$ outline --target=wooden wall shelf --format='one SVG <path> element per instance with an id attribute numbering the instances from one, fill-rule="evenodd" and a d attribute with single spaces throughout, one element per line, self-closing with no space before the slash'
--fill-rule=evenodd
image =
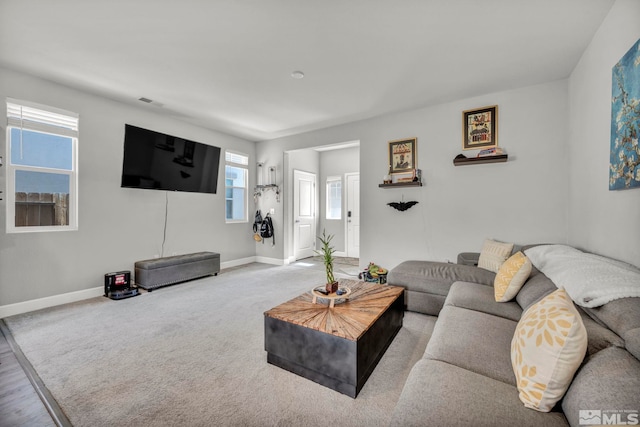
<path id="1" fill-rule="evenodd" d="M 405 182 L 386 184 L 379 184 L 379 188 L 390 188 L 411 187 L 419 187 L 423 185 L 422 182 L 417 181 L 415 182 Z"/>
<path id="2" fill-rule="evenodd" d="M 485 157 L 459 158 L 454 158 L 453 163 L 456 166 L 468 165 L 475 164 L 498 163 L 503 162 L 507 162 L 508 158 L 508 154 L 504 154 L 500 155 L 490 156 Z"/>

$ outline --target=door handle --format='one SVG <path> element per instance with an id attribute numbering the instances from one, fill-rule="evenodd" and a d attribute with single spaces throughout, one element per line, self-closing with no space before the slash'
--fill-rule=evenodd
<path id="1" fill-rule="evenodd" d="M 294 223 L 298 223 L 302 222 L 298 219 L 294 221 L 296 222 Z"/>

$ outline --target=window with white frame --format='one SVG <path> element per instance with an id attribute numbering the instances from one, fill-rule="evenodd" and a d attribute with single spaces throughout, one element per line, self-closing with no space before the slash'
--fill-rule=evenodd
<path id="1" fill-rule="evenodd" d="M 247 206 L 248 194 L 248 156 L 238 153 L 232 152 L 225 150 L 225 214 L 226 222 L 248 222 Z"/>
<path id="2" fill-rule="evenodd" d="M 77 185 L 78 179 L 77 160 L 79 119 L 78 114 L 46 106 L 7 98 L 7 216 L 7 232 L 27 232 L 77 230 L 78 226 L 77 205 Z"/>
<path id="3" fill-rule="evenodd" d="M 341 177 L 328 177 L 326 183 L 326 219 L 341 220 L 342 204 L 342 192 Z"/>

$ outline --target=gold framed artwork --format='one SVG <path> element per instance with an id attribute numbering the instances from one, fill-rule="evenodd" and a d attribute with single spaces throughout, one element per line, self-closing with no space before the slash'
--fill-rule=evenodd
<path id="1" fill-rule="evenodd" d="M 494 105 L 477 109 L 464 111 L 463 114 L 463 150 L 484 149 L 498 146 L 498 106 Z"/>
<path id="2" fill-rule="evenodd" d="M 417 168 L 417 138 L 411 138 L 407 139 L 389 141 L 389 173 L 394 174 L 410 172 Z"/>

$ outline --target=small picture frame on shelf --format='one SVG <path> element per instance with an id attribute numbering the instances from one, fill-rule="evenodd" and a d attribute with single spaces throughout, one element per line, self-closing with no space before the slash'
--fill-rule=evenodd
<path id="1" fill-rule="evenodd" d="M 395 174 L 411 172 L 417 167 L 417 138 L 411 138 L 407 139 L 389 141 L 389 174 Z"/>
<path id="2" fill-rule="evenodd" d="M 463 150 L 471 150 L 497 147 L 498 143 L 498 106 L 494 105 L 476 109 L 463 111 Z"/>

